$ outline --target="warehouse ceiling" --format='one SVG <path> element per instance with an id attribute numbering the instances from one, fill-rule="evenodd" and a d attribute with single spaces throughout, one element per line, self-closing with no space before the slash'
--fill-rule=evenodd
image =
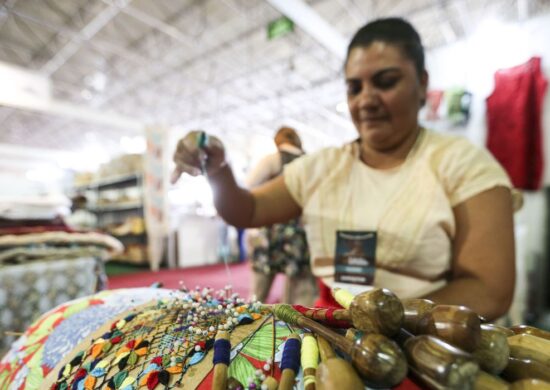
<path id="1" fill-rule="evenodd" d="M 158 124 L 177 127 L 179 131 L 200 127 L 217 133 L 243 151 L 250 147 L 250 141 L 255 135 L 268 136 L 283 123 L 297 127 L 311 147 L 334 143 L 354 135 L 346 112 L 335 108 L 345 98 L 342 77 L 342 51 L 348 39 L 366 21 L 383 16 L 405 16 L 418 28 L 427 50 L 448 44 L 468 35 L 482 19 L 493 16 L 503 21 L 517 21 L 550 12 L 550 1 L 542 0 L 168 0 L 0 0 L 0 61 L 36 72 L 51 81 L 51 97 L 58 103 L 55 109 L 36 106 L 21 108 L 8 104 L 0 105 L 0 143 L 34 148 L 57 149 L 79 153 L 91 147 L 111 155 L 121 152 L 121 139 L 139 135 L 141 125 Z M 293 31 L 271 39 L 267 38 L 267 25 L 283 16 L 281 2 L 292 8 L 284 12 L 296 23 Z"/>

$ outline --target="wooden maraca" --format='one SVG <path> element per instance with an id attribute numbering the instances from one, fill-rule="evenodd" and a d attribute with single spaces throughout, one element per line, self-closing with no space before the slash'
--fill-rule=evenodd
<path id="1" fill-rule="evenodd" d="M 303 371 L 303 378 L 304 390 L 316 390 L 316 381 L 315 377 L 319 359 L 319 351 L 317 341 L 314 336 L 310 333 L 305 333 L 302 341 L 301 358 L 301 364 Z"/>
<path id="2" fill-rule="evenodd" d="M 300 338 L 296 333 L 292 333 L 286 340 L 281 361 L 280 366 L 282 372 L 278 388 L 281 390 L 292 390 L 294 387 L 296 374 L 298 373 L 300 366 Z"/>
<path id="3" fill-rule="evenodd" d="M 510 390 L 550 390 L 550 382 L 543 381 L 538 379 L 525 379 L 513 383 L 510 387 Z"/>
<path id="4" fill-rule="evenodd" d="M 319 390 L 345 389 L 354 390 L 363 390 L 365 386 L 351 365 L 346 361 L 336 356 L 331 346 L 322 336 L 318 336 L 317 340 L 321 361 L 316 372 L 316 388 Z"/>
<path id="5" fill-rule="evenodd" d="M 473 352 L 479 345 L 481 341 L 481 330 L 479 318 L 475 312 L 463 306 L 445 305 L 437 305 L 421 316 L 417 325 L 417 334 L 427 334 L 435 336 L 451 344 L 468 352 Z"/>
<path id="6" fill-rule="evenodd" d="M 406 374 L 407 368 L 405 356 L 395 342 L 380 334 L 366 334 L 354 343 L 320 324 L 302 315 L 287 304 L 277 304 L 272 306 L 273 313 L 280 319 L 292 325 L 308 329 L 325 338 L 342 351 L 350 355 L 353 364 L 361 376 L 374 385 L 383 386 L 394 386 L 401 382 L 404 378 Z"/>
<path id="7" fill-rule="evenodd" d="M 473 357 L 479 364 L 482 369 L 492 374 L 497 375 L 506 367 L 510 353 L 510 349 L 507 340 L 507 338 L 503 332 L 489 324 L 481 324 L 481 338 L 480 343 L 476 350 L 473 353 Z"/>
<path id="8" fill-rule="evenodd" d="M 510 328 L 510 330 L 516 334 L 528 334 L 542 338 L 550 341 L 550 332 L 534 327 L 526 325 L 517 325 Z"/>
<path id="9" fill-rule="evenodd" d="M 404 309 L 404 315 L 403 328 L 415 335 L 418 334 L 417 327 L 420 318 L 426 313 L 432 310 L 436 305 L 433 301 L 427 299 L 417 298 L 411 298 L 402 300 L 402 304 Z"/>
<path id="10" fill-rule="evenodd" d="M 379 333 L 390 337 L 394 335 L 402 325 L 404 314 L 403 306 L 400 300 L 394 293 L 387 289 L 381 288 L 376 288 L 359 294 L 355 296 L 345 290 L 338 288 L 333 288 L 332 293 L 336 301 L 343 307 L 349 310 L 350 317 L 354 327 L 368 333 Z"/>
<path id="11" fill-rule="evenodd" d="M 550 341 L 533 335 L 525 333 L 511 336 L 507 339 L 510 349 L 510 356 L 522 359 L 530 359 L 535 360 L 545 365 L 550 369 Z"/>
<path id="12" fill-rule="evenodd" d="M 215 338 L 213 360 L 214 368 L 212 386 L 212 390 L 227 390 L 227 374 L 230 361 L 230 356 L 231 346 L 229 340 L 229 333 L 226 331 L 218 331 Z"/>
<path id="13" fill-rule="evenodd" d="M 474 390 L 509 390 L 510 384 L 498 377 L 485 372 L 480 370 L 477 375 L 474 384 Z"/>
<path id="14" fill-rule="evenodd" d="M 404 348 L 410 367 L 415 374 L 429 386 L 433 388 L 462 389 L 472 389 L 479 370 L 479 366 L 470 355 L 459 349 L 435 337 L 428 335 L 421 335 L 408 338 L 404 343 Z"/>
<path id="15" fill-rule="evenodd" d="M 548 367 L 542 363 L 532 359 L 526 359 L 510 357 L 507 365 L 501 374 L 502 377 L 511 382 L 532 378 L 550 382 L 550 371 Z"/>

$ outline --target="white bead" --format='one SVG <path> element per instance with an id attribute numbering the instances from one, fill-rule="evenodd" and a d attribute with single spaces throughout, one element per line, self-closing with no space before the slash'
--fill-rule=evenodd
<path id="1" fill-rule="evenodd" d="M 262 373 L 260 377 L 260 380 L 263 381 L 266 379 L 266 375 Z"/>
<path id="2" fill-rule="evenodd" d="M 255 372 L 256 376 L 260 377 L 263 373 L 260 369 L 257 369 Z"/>
<path id="3" fill-rule="evenodd" d="M 195 332 L 198 336 L 199 335 L 202 333 L 202 330 L 198 328 L 197 328 Z"/>
<path id="4" fill-rule="evenodd" d="M 201 347 L 198 345 L 195 346 L 195 351 L 197 351 L 197 352 L 201 350 Z"/>
<path id="5" fill-rule="evenodd" d="M 261 390 L 268 390 L 269 388 L 267 384 L 262 384 L 261 386 Z"/>
<path id="6" fill-rule="evenodd" d="M 269 371 L 271 368 L 272 367 L 268 364 L 265 364 L 263 367 L 264 371 Z"/>
<path id="7" fill-rule="evenodd" d="M 193 332 L 193 328 L 194 330 L 193 326 L 190 326 L 188 329 L 189 332 Z"/>
<path id="8" fill-rule="evenodd" d="M 209 331 L 211 332 L 213 332 L 217 329 L 213 326 L 210 326 Z"/>

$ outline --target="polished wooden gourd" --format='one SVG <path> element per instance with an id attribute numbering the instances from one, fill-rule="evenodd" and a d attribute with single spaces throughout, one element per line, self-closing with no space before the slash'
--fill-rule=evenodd
<path id="1" fill-rule="evenodd" d="M 510 328 L 510 330 L 516 334 L 528 334 L 541 338 L 545 339 L 550 341 L 550 332 L 534 327 L 526 325 L 517 325 Z"/>
<path id="2" fill-rule="evenodd" d="M 445 305 L 437 305 L 431 310 L 420 317 L 417 327 L 418 334 L 425 334 L 432 335 L 455 346 L 468 352 L 473 352 L 479 345 L 481 341 L 481 326 L 479 318 L 475 312 L 463 306 Z"/>
<path id="3" fill-rule="evenodd" d="M 400 300 L 394 293 L 387 289 L 381 288 L 375 288 L 352 297 L 348 292 L 345 298 L 341 298 L 343 290 L 336 288 L 332 290 L 334 298 L 346 309 L 349 309 L 350 317 L 355 328 L 368 333 L 378 333 L 386 335 L 390 337 L 396 334 L 403 322 L 404 314 L 403 306 Z"/>
<path id="4" fill-rule="evenodd" d="M 550 382 L 543 381 L 538 379 L 526 379 L 515 382 L 511 385 L 509 390 L 550 390 Z"/>
<path id="5" fill-rule="evenodd" d="M 550 382 L 550 369 L 542 363 L 532 359 L 526 359 L 510 357 L 507 365 L 501 374 L 503 378 L 511 382 L 513 382 L 524 379 L 539 379 L 545 381 Z"/>
<path id="6" fill-rule="evenodd" d="M 481 339 L 479 345 L 473 353 L 473 356 L 479 364 L 482 369 L 492 374 L 497 375 L 506 367 L 510 353 L 510 349 L 508 345 L 507 338 L 503 332 L 490 325 L 485 324 L 481 324 Z"/>
<path id="7" fill-rule="evenodd" d="M 479 366 L 470 355 L 459 349 L 435 337 L 429 335 L 414 336 L 405 341 L 404 346 L 405 352 L 410 366 L 415 373 L 419 373 L 421 378 L 426 378 L 431 382 L 431 387 L 457 389 L 472 389 L 479 371 Z"/>
<path id="8" fill-rule="evenodd" d="M 403 328 L 404 328 L 411 333 L 416 335 L 418 333 L 417 328 L 418 323 L 420 318 L 425 314 L 433 309 L 437 305 L 432 301 L 427 299 L 415 298 L 411 298 L 402 300 L 404 311 L 404 315 Z"/>
<path id="9" fill-rule="evenodd" d="M 483 371 L 479 371 L 476 377 L 474 385 L 474 390 L 508 390 L 510 385 L 509 383 L 498 377 L 490 374 Z"/>
<path id="10" fill-rule="evenodd" d="M 550 371 L 550 341 L 530 334 L 519 334 L 517 335 L 511 336 L 507 339 L 510 349 L 510 356 L 522 359 L 533 359 L 547 366 Z"/>

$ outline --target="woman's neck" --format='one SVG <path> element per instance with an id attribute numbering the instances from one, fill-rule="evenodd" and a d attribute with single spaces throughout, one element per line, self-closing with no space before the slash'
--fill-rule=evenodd
<path id="1" fill-rule="evenodd" d="M 360 139 L 359 142 L 360 158 L 362 162 L 371 167 L 377 169 L 389 169 L 394 168 L 402 164 L 406 159 L 409 153 L 414 146 L 420 133 L 420 126 L 414 131 L 400 143 L 394 147 L 388 149 L 380 150 L 375 149 Z"/>

